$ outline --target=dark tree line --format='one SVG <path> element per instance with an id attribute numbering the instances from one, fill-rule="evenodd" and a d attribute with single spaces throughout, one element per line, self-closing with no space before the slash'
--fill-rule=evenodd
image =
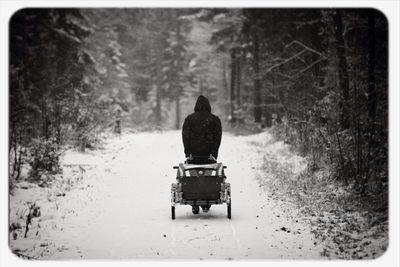
<path id="1" fill-rule="evenodd" d="M 77 23 L 82 17 L 79 11 L 71 9 L 60 12 L 53 10 L 38 10 L 23 10 L 18 12 L 12 17 L 10 31 L 10 156 L 13 156 L 11 175 L 16 178 L 20 177 L 21 168 L 26 156 L 32 156 L 27 160 L 35 172 L 40 169 L 52 172 L 57 170 L 58 166 L 57 154 L 59 145 L 63 142 L 69 127 L 78 129 L 82 121 L 90 119 L 91 114 L 80 115 L 83 110 L 79 107 L 87 101 L 86 94 L 89 90 L 83 81 L 83 74 L 90 69 L 90 62 L 85 54 L 79 48 L 84 38 L 90 34 L 88 30 Z"/>
<path id="2" fill-rule="evenodd" d="M 192 77 L 185 66 L 188 62 L 186 34 L 190 27 L 180 16 L 191 12 L 190 10 L 108 9 L 23 9 L 14 14 L 10 22 L 10 172 L 12 178 L 19 179 L 24 164 L 28 164 L 30 168 L 29 177 L 38 178 L 45 174 L 57 172 L 59 168 L 59 157 L 66 146 L 74 146 L 81 150 L 94 147 L 98 142 L 98 135 L 108 129 L 115 129 L 120 132 L 122 119 L 125 125 L 136 127 L 152 125 L 161 127 L 171 109 L 169 102 L 174 100 L 176 109 L 176 128 L 180 127 L 180 98 L 184 93 L 184 87 L 191 82 Z M 167 103 L 163 108 L 162 100 Z"/>
<path id="3" fill-rule="evenodd" d="M 356 189 L 362 192 L 370 191 L 387 192 L 387 105 L 388 101 L 387 78 L 387 22 L 384 16 L 374 9 L 309 9 L 305 10 L 281 9 L 244 9 L 239 12 L 235 10 L 227 10 L 223 12 L 225 20 L 232 22 L 213 34 L 214 43 L 221 47 L 221 43 L 225 43 L 224 50 L 230 54 L 231 81 L 230 104 L 231 123 L 247 121 L 258 123 L 263 127 L 270 127 L 274 123 L 284 130 L 281 134 L 285 136 L 286 141 L 299 147 L 303 153 L 311 155 L 314 169 L 328 164 L 338 179 L 354 185 Z M 240 18 L 238 23 L 232 18 Z M 240 30 L 232 25 L 239 25 Z"/>

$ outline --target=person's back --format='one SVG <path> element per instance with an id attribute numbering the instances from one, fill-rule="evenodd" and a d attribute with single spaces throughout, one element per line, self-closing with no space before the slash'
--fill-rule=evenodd
<path id="1" fill-rule="evenodd" d="M 208 157 L 211 155 L 216 159 L 218 156 L 218 151 L 221 141 L 222 131 L 221 122 L 219 118 L 211 113 L 211 107 L 207 98 L 203 96 L 199 96 L 194 109 L 195 112 L 186 117 L 182 129 L 182 137 L 184 145 L 184 151 L 187 158 L 191 156 L 193 157 L 192 163 L 196 163 L 200 164 L 205 163 L 209 163 Z"/>

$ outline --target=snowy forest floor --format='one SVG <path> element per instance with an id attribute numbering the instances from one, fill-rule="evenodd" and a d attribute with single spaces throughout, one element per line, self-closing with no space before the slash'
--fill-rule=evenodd
<path id="1" fill-rule="evenodd" d="M 175 180 L 175 172 L 171 167 L 183 161 L 183 150 L 180 133 L 176 131 L 148 133 L 127 133 L 109 138 L 105 141 L 102 149 L 84 153 L 68 150 L 62 160 L 63 173 L 55 176 L 50 187 L 41 187 L 23 180 L 16 184 L 10 195 L 10 247 L 15 254 L 28 259 L 222 259 L 230 260 L 243 259 L 310 259 L 339 258 L 346 259 L 375 258 L 382 254 L 388 245 L 386 215 L 357 207 L 362 200 L 357 201 L 349 195 L 349 191 L 333 182 L 321 187 L 323 174 L 319 172 L 307 178 L 307 160 L 297 155 L 281 141 L 275 140 L 270 131 L 247 136 L 224 133 L 219 158 L 229 168 L 225 171 L 232 188 L 232 220 L 226 218 L 226 205 L 214 205 L 208 213 L 192 214 L 190 206 L 176 206 L 176 220 L 170 220 L 170 186 Z M 31 202 L 40 207 L 41 215 L 33 219 L 26 236 L 26 218 Z M 308 180 L 311 185 L 298 188 L 298 178 Z"/>

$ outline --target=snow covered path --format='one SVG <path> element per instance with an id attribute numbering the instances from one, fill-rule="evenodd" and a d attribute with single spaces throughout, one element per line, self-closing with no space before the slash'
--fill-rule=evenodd
<path id="1" fill-rule="evenodd" d="M 73 189 L 63 197 L 58 198 L 56 216 L 52 218 L 54 227 L 46 227 L 43 238 L 52 243 L 55 250 L 48 258 L 53 259 L 228 259 L 294 259 L 321 258 L 322 247 L 315 244 L 307 226 L 291 217 L 290 207 L 281 202 L 268 198 L 264 188 L 259 185 L 260 171 L 264 156 L 273 155 L 287 161 L 300 171 L 305 165 L 280 142 L 273 142 L 270 135 L 266 133 L 249 136 L 234 136 L 227 133 L 223 135 L 219 158 L 227 167 L 226 174 L 232 187 L 232 221 L 226 218 L 226 205 L 214 205 L 208 213 L 192 214 L 190 206 L 176 206 L 176 220 L 171 220 L 170 209 L 170 186 L 175 180 L 175 171 L 172 167 L 183 160 L 183 150 L 180 131 L 171 132 L 126 134 L 108 141 L 104 150 L 83 154 L 72 152 L 67 153 L 63 162 L 65 166 L 83 163 L 84 179 L 77 188 Z M 11 200 L 12 208 L 14 199 L 18 199 L 18 192 Z M 46 217 L 46 209 L 42 207 L 42 214 Z"/>

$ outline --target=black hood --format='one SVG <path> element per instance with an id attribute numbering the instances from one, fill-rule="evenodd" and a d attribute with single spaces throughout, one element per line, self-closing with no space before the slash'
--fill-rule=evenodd
<path id="1" fill-rule="evenodd" d="M 196 112 L 200 111 L 204 111 L 211 112 L 211 107 L 208 99 L 205 97 L 201 95 L 198 98 L 194 108 L 195 113 Z"/>

